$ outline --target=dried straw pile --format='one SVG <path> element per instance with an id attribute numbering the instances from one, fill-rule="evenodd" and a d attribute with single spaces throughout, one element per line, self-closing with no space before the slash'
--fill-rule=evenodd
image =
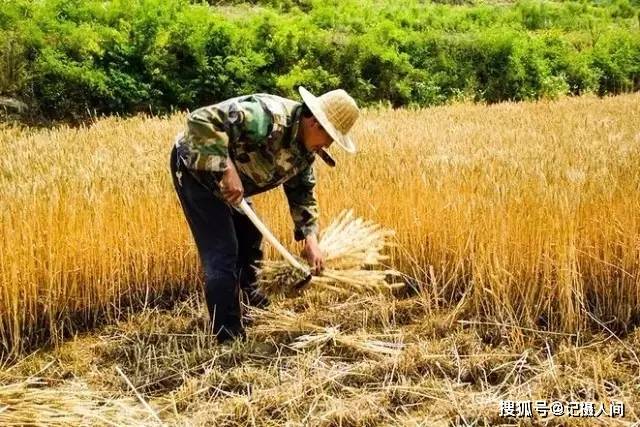
<path id="1" fill-rule="evenodd" d="M 142 426 L 162 425 L 162 423 L 145 408 L 132 399 L 128 398 L 112 398 L 102 393 L 97 393 L 87 388 L 85 384 L 75 383 L 65 383 L 58 387 L 53 387 L 45 380 L 38 378 L 27 378 L 3 384 L 0 381 L 0 425 L 7 426 L 34 425 L 47 426 L 102 425 L 119 426 L 117 425 Z"/>
<path id="2" fill-rule="evenodd" d="M 308 350 L 321 348 L 327 345 L 348 349 L 356 353 L 365 355 L 372 358 L 383 358 L 387 356 L 399 356 L 404 347 L 402 334 L 382 333 L 374 333 L 363 330 L 355 332 L 344 332 L 339 325 L 327 326 L 322 326 L 305 319 L 298 313 L 285 309 L 272 307 L 268 310 L 252 307 L 251 316 L 259 321 L 253 327 L 253 333 L 257 335 L 270 336 L 280 332 L 285 332 L 289 335 L 298 335 L 289 348 L 297 350 Z"/>
<path id="3" fill-rule="evenodd" d="M 360 218 L 355 218 L 352 211 L 348 210 L 340 213 L 336 218 L 320 235 L 319 246 L 325 257 L 325 269 L 321 276 L 314 276 L 309 287 L 320 288 L 345 294 L 377 292 L 405 286 L 401 283 L 388 283 L 401 274 L 395 270 L 383 268 L 383 261 L 389 258 L 382 251 L 391 245 L 390 238 L 395 233 L 371 221 Z M 294 285 L 304 279 L 304 273 L 293 267 L 284 260 L 264 260 L 258 272 L 258 285 L 262 292 L 270 296 L 295 294 Z M 301 264 L 306 265 L 301 259 Z"/>

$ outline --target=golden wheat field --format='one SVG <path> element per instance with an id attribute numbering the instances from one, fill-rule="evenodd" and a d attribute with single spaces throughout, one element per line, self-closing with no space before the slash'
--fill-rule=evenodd
<path id="1" fill-rule="evenodd" d="M 339 164 L 334 170 L 317 161 L 317 191 L 323 228 L 345 208 L 396 232 L 387 265 L 405 273 L 406 289 L 392 293 L 339 294 L 313 289 L 299 297 L 279 300 L 267 311 L 253 310 L 248 342 L 218 347 L 206 332 L 197 254 L 171 183 L 168 160 L 173 137 L 183 127 L 183 113 L 167 118 L 105 118 L 83 128 L 27 129 L 4 125 L 0 130 L 0 348 L 0 424 L 79 425 L 497 425 L 631 425 L 639 420 L 640 362 L 635 353 L 640 337 L 634 330 L 640 309 L 640 94 L 600 99 L 595 97 L 492 105 L 456 105 L 420 110 L 365 110 L 353 133 L 360 150 L 355 157 L 331 148 Z M 575 402 L 622 402 L 626 411 L 623 417 L 499 417 L 500 400 Z M 277 190 L 253 198 L 258 212 L 279 239 L 295 249 L 285 196 Z"/>

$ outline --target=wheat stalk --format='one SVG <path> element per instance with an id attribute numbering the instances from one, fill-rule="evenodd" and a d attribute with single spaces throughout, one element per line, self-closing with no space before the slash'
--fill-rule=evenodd
<path id="1" fill-rule="evenodd" d="M 352 209 L 340 213 L 328 227 L 320 235 L 319 247 L 325 257 L 326 268 L 321 275 L 312 277 L 312 286 L 339 293 L 357 293 L 377 292 L 403 286 L 402 282 L 389 284 L 387 279 L 399 276 L 397 271 L 390 269 L 378 269 L 387 256 L 382 253 L 385 248 L 391 246 L 389 239 L 394 234 L 392 230 L 384 229 L 372 221 L 354 217 Z M 304 273 L 282 260 L 267 260 L 262 262 L 258 274 L 258 284 L 262 292 L 272 295 L 294 294 L 293 285 L 304 279 Z"/>
<path id="2" fill-rule="evenodd" d="M 277 332 L 285 332 L 289 334 L 301 334 L 296 337 L 290 347 L 299 350 L 306 350 L 331 345 L 346 348 L 375 357 L 385 356 L 396 356 L 400 354 L 404 346 L 399 335 L 389 334 L 372 334 L 364 331 L 353 334 L 347 334 L 341 331 L 339 325 L 321 326 L 304 319 L 298 314 L 292 311 L 278 308 L 272 308 L 268 310 L 256 308 L 251 308 L 251 316 L 258 321 L 254 328 L 255 333 L 270 336 Z M 380 338 L 387 338 L 391 341 L 384 341 Z"/>
<path id="3" fill-rule="evenodd" d="M 76 383 L 66 383 L 56 387 L 51 387 L 46 380 L 38 378 L 26 378 L 8 384 L 0 385 L 0 425 L 36 425 L 57 426 L 80 425 L 109 425 L 113 426 L 124 425 L 138 426 L 153 425 L 161 425 L 159 419 L 150 419 L 148 409 L 136 404 L 132 399 L 119 398 L 114 399 L 92 391 L 82 384 Z"/>

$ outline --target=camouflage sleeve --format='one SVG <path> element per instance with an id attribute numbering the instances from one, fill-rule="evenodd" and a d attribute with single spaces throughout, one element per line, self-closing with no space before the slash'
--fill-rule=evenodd
<path id="1" fill-rule="evenodd" d="M 185 160 L 189 169 L 213 172 L 220 172 L 225 170 L 230 147 L 243 135 L 253 141 L 258 141 L 267 135 L 270 122 L 270 118 L 267 113 L 257 101 L 242 101 L 217 104 L 199 108 L 188 115 L 186 128 L 184 135 L 183 143 L 188 152 Z"/>
<path id="2" fill-rule="evenodd" d="M 311 165 L 283 184 L 284 189 L 289 205 L 291 215 L 295 226 L 294 233 L 294 237 L 296 241 L 303 240 L 307 235 L 318 232 L 318 206 L 314 195 L 315 179 L 312 166 Z"/>

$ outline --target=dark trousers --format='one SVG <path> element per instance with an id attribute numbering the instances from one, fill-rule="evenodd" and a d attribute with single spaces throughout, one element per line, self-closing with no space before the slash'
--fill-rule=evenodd
<path id="1" fill-rule="evenodd" d="M 260 248 L 262 237 L 259 231 L 246 216 L 232 208 L 194 178 L 181 161 L 178 161 L 175 146 L 171 153 L 171 170 L 173 183 L 197 247 L 205 276 L 205 296 L 214 332 L 220 337 L 234 336 L 242 333 L 240 296 L 248 305 L 265 306 L 268 300 L 255 288 L 256 276 L 255 268 L 263 254 Z M 180 180 L 176 174 L 180 172 Z"/>

